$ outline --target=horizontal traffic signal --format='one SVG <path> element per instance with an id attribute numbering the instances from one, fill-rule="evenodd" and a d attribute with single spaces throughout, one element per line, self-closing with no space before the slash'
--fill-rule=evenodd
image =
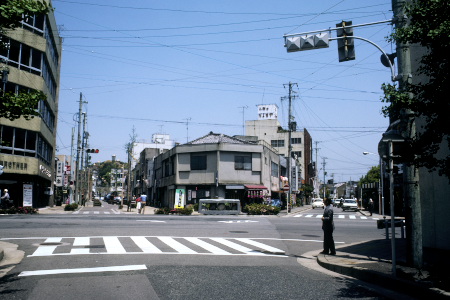
<path id="1" fill-rule="evenodd" d="M 285 47 L 287 48 L 287 52 L 292 52 L 308 50 L 323 48 L 329 47 L 329 40 L 330 36 L 328 32 L 322 32 L 317 34 L 298 36 L 287 37 L 285 40 Z"/>
<path id="2" fill-rule="evenodd" d="M 99 149 L 87 149 L 86 152 L 89 153 L 99 153 Z"/>

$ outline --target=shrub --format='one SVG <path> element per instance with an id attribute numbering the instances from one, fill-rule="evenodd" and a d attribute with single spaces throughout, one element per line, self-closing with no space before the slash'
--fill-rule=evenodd
<path id="1" fill-rule="evenodd" d="M 176 213 L 180 214 L 181 215 L 191 215 L 193 213 L 194 209 L 192 205 L 189 205 L 183 208 L 178 208 L 176 209 Z"/>
<path id="2" fill-rule="evenodd" d="M 165 208 L 158 208 L 154 210 L 154 213 L 157 214 L 164 214 L 168 215 L 170 211 L 171 210 L 167 207 L 163 207 Z"/>
<path id="3" fill-rule="evenodd" d="M 280 212 L 280 208 L 278 207 L 273 206 L 265 204 L 259 204 L 253 203 L 255 204 L 250 204 L 245 206 L 244 209 L 249 215 L 276 215 Z"/>
<path id="4" fill-rule="evenodd" d="M 73 203 L 71 204 L 67 204 L 64 209 L 66 211 L 73 211 L 77 209 L 78 208 L 78 204 L 77 203 Z"/>
<path id="5" fill-rule="evenodd" d="M 30 207 L 17 207 L 19 208 L 13 207 L 9 207 L 11 208 L 0 209 L 0 214 L 34 214 L 38 212 L 38 210 L 34 208 Z"/>

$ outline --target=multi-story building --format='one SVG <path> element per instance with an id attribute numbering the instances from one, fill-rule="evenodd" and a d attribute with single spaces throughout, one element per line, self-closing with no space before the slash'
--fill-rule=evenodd
<path id="1" fill-rule="evenodd" d="M 253 202 L 261 202 L 272 197 L 279 198 L 280 184 L 280 161 L 279 156 L 273 149 L 262 144 L 243 140 L 225 135 L 212 132 L 205 136 L 185 144 L 177 146 L 155 158 L 154 170 L 155 174 L 155 195 L 150 195 L 157 201 L 157 205 L 173 208 L 180 204 L 175 199 L 184 199 L 184 205 L 198 203 L 200 199 L 209 198 L 217 198 L 240 199 L 242 205 Z"/>
<path id="2" fill-rule="evenodd" d="M 279 154 L 288 157 L 289 137 L 289 130 L 282 127 L 278 120 L 278 107 L 274 104 L 257 105 L 258 115 L 258 119 L 254 120 L 246 121 L 246 136 L 256 136 L 259 140 L 263 140 L 277 150 Z M 309 133 L 305 128 L 303 131 L 297 131 L 296 128 L 291 128 L 291 153 L 292 157 L 296 162 L 297 172 L 293 171 L 292 181 L 296 180 L 298 182 L 292 182 L 291 187 L 299 186 L 303 183 L 310 183 L 310 179 L 314 175 L 310 174 L 311 168 L 309 168 L 312 158 L 312 139 Z"/>
<path id="3" fill-rule="evenodd" d="M 62 40 L 58 33 L 53 11 L 46 15 L 38 15 L 28 16 L 21 24 L 20 28 L 6 31 L 5 35 L 0 36 L 1 43 L 7 47 L 0 47 L 0 68 L 9 70 L 7 82 L 1 85 L 1 92 L 13 92 L 17 93 L 33 90 L 42 91 L 48 98 L 41 100 L 36 108 L 40 116 L 29 120 L 22 118 L 13 121 L 0 117 L 0 163 L 4 168 L 4 172 L 0 177 L 0 189 L 7 188 L 16 206 L 26 206 L 41 207 L 53 204 L 53 186 L 55 179 L 55 159 L 57 114 Z"/>

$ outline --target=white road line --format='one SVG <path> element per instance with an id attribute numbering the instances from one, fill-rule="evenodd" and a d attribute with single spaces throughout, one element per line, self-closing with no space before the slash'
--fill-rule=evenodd
<path id="1" fill-rule="evenodd" d="M 136 222 L 149 222 L 162 223 L 166 223 L 166 221 L 152 220 L 136 220 Z"/>
<path id="2" fill-rule="evenodd" d="M 283 250 L 276 248 L 270 246 L 253 240 L 246 238 L 236 238 L 236 240 L 238 240 L 247 244 L 258 247 L 272 253 L 286 253 Z"/>
<path id="3" fill-rule="evenodd" d="M 58 245 L 40 245 L 36 250 L 31 256 L 47 256 L 52 255 L 54 251 Z M 63 238 L 47 238 L 44 243 L 60 243 L 62 239 Z"/>
<path id="4" fill-rule="evenodd" d="M 316 215 L 316 218 L 322 218 L 323 215 Z"/>
<path id="5" fill-rule="evenodd" d="M 97 211 L 94 211 L 94 214 L 99 214 L 101 212 Z"/>
<path id="6" fill-rule="evenodd" d="M 213 240 L 226 246 L 231 248 L 249 255 L 266 255 L 262 253 L 243 246 L 233 242 L 227 239 L 223 238 L 210 238 Z"/>
<path id="7" fill-rule="evenodd" d="M 146 237 L 140 236 L 132 236 L 131 238 L 138 247 L 145 253 L 162 253 L 162 251 L 152 244 Z"/>
<path id="8" fill-rule="evenodd" d="M 118 238 L 119 237 L 103 237 L 104 243 L 105 243 L 105 247 L 108 253 L 111 254 L 121 254 L 126 253 L 126 251 L 120 242 Z"/>
<path id="9" fill-rule="evenodd" d="M 104 214 L 110 214 L 110 212 L 106 212 L 108 211 L 104 212 Z"/>
<path id="10" fill-rule="evenodd" d="M 89 214 L 89 211 L 85 211 L 85 212 L 82 213 L 84 214 Z"/>
<path id="11" fill-rule="evenodd" d="M 75 237 L 73 244 L 73 246 L 86 246 L 90 245 L 90 238 L 88 237 Z"/>
<path id="12" fill-rule="evenodd" d="M 292 216 L 294 217 L 301 217 L 303 215 L 301 214 L 297 214 L 297 215 Z"/>
<path id="13" fill-rule="evenodd" d="M 350 215 L 349 218 L 352 219 L 356 219 L 356 216 L 352 215 Z"/>
<path id="14" fill-rule="evenodd" d="M 310 218 L 314 215 L 310 214 L 305 216 L 306 218 Z"/>
<path id="15" fill-rule="evenodd" d="M 43 270 L 31 271 L 25 271 L 21 272 L 18 276 L 26 276 L 47 275 L 62 274 L 83 273 L 106 272 L 131 271 L 138 270 L 144 270 L 148 268 L 144 265 L 130 265 L 126 266 L 114 266 L 108 267 L 86 268 L 64 269 Z"/>
<path id="16" fill-rule="evenodd" d="M 345 218 L 345 215 L 338 215 L 338 218 L 342 219 Z"/>
<path id="17" fill-rule="evenodd" d="M 368 218 L 364 216 L 360 216 L 360 219 L 366 219 Z"/>
<path id="18" fill-rule="evenodd" d="M 158 237 L 160 240 L 172 248 L 179 253 L 186 254 L 196 254 L 197 252 L 185 246 L 174 239 L 175 238 L 169 237 L 167 237 L 163 236 L 165 237 Z"/>
<path id="19" fill-rule="evenodd" d="M 198 238 L 194 237 L 186 237 L 185 239 L 190 242 L 197 245 L 210 252 L 214 254 L 221 255 L 231 255 L 231 253 L 224 250 L 206 242 Z"/>

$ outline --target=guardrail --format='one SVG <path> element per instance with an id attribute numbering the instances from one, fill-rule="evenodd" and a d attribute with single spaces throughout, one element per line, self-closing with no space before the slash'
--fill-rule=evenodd
<path id="1" fill-rule="evenodd" d="M 202 214 L 219 215 L 225 215 L 240 214 L 241 210 L 240 199 L 199 199 L 199 205 L 198 212 Z"/>

